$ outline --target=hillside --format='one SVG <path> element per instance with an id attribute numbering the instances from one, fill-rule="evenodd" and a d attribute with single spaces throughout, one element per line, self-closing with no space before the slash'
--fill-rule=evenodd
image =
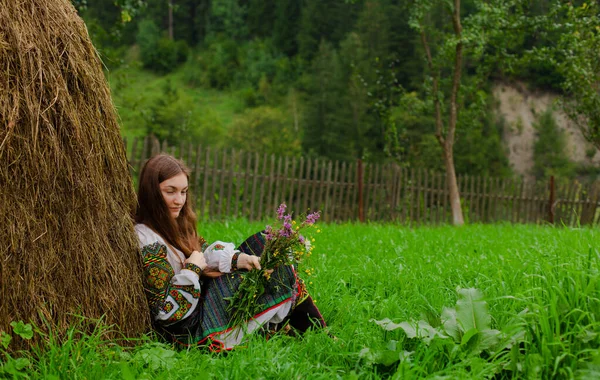
<path id="1" fill-rule="evenodd" d="M 498 84 L 492 89 L 497 102 L 498 117 L 504 120 L 505 124 L 503 140 L 507 150 L 509 162 L 515 174 L 524 175 L 530 175 L 533 167 L 534 157 L 534 144 L 536 140 L 536 133 L 535 124 L 541 114 L 551 109 L 558 126 L 564 133 L 567 147 L 566 152 L 570 160 L 578 164 L 587 166 L 600 164 L 600 155 L 594 147 L 585 140 L 581 132 L 566 116 L 559 108 L 557 95 L 548 92 L 528 90 L 524 83 Z"/>

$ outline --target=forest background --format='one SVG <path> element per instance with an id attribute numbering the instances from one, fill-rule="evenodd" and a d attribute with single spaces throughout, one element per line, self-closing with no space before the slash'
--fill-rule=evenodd
<path id="1" fill-rule="evenodd" d="M 444 45 L 453 38 L 448 2 L 381 0 L 98 0 L 73 0 L 104 62 L 120 118 L 123 137 L 133 138 L 152 134 L 175 145 L 183 142 L 287 155 L 301 155 L 338 160 L 380 162 L 392 159 L 404 166 L 444 171 L 442 149 L 436 140 L 435 102 L 421 32 L 426 25 L 430 48 L 442 76 L 440 98 L 451 83 L 443 77 L 453 73 Z M 556 2 L 545 0 L 505 2 L 495 0 L 496 7 L 477 0 L 465 0 L 461 6 L 465 44 L 454 155 L 456 173 L 505 177 L 520 173 L 543 180 L 551 175 L 595 179 L 598 171 L 592 160 L 597 150 L 591 145 L 579 146 L 589 160 L 576 163 L 568 155 L 566 130 L 552 113 L 558 107 L 550 104 L 547 110 L 534 110 L 533 156 L 526 172 L 516 172 L 509 161 L 509 135 L 523 126 L 507 120 L 499 110 L 498 85 L 525 87 L 528 93 L 540 92 L 569 97 L 571 68 L 561 64 L 559 45 L 565 41 L 563 28 L 571 15 L 557 11 Z"/>

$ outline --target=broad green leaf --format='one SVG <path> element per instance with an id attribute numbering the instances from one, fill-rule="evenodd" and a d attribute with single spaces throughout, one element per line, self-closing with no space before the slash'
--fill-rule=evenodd
<path id="1" fill-rule="evenodd" d="M 15 360 L 15 368 L 19 371 L 23 370 L 25 368 L 31 364 L 28 358 L 18 358 L 16 359 Z"/>
<path id="2" fill-rule="evenodd" d="M 373 322 L 377 324 L 383 328 L 384 330 L 388 331 L 397 330 L 395 329 L 401 328 L 401 324 L 397 324 L 393 322 L 388 318 L 385 318 L 381 320 L 370 319 L 370 322 Z M 407 322 L 402 322 L 405 323 Z"/>
<path id="3" fill-rule="evenodd" d="M 404 322 L 400 323 L 400 326 L 406 334 L 408 338 L 418 338 L 423 340 L 427 345 L 437 336 L 444 338 L 448 338 L 444 334 L 440 333 L 437 329 L 433 327 L 426 322 L 421 320 L 415 323 L 413 321 L 412 323 Z"/>
<path id="4" fill-rule="evenodd" d="M 1 375 L 3 370 L 7 374 L 13 375 L 12 378 L 20 378 L 27 377 L 25 371 L 22 371 L 31 364 L 28 358 L 18 358 L 14 359 L 8 355 L 7 361 L 0 367 L 0 373 Z"/>
<path id="5" fill-rule="evenodd" d="M 391 340 L 387 343 L 386 347 L 387 349 L 392 351 L 396 351 L 397 347 L 397 341 L 395 340 Z"/>
<path id="6" fill-rule="evenodd" d="M 32 338 L 33 336 L 33 332 L 32 325 L 28 323 L 26 324 L 22 322 L 24 321 L 20 321 L 16 322 L 14 321 L 10 323 L 11 327 L 13 327 L 13 332 L 22 338 L 28 340 Z"/>
<path id="7" fill-rule="evenodd" d="M 576 337 L 584 343 L 587 343 L 594 340 L 599 335 L 596 332 L 589 329 L 585 329 L 584 331 L 580 332 Z"/>
<path id="8" fill-rule="evenodd" d="M 456 306 L 456 316 L 458 324 L 462 327 L 462 331 L 468 331 L 472 329 L 479 331 L 489 330 L 490 328 L 491 317 L 488 312 L 487 303 L 483 300 L 483 296 L 477 289 L 471 288 L 458 290 L 459 296 Z"/>
<path id="9" fill-rule="evenodd" d="M 144 348 L 134 354 L 133 360 L 138 363 L 147 366 L 153 370 L 164 369 L 170 369 L 177 365 L 178 362 L 175 351 L 158 346 L 153 347 Z"/>
<path id="10" fill-rule="evenodd" d="M 411 357 L 414 352 L 415 351 L 408 351 L 404 350 L 399 353 L 399 357 L 401 362 L 411 362 L 412 360 L 412 358 Z"/>
<path id="11" fill-rule="evenodd" d="M 491 349 L 499 343 L 501 335 L 501 331 L 493 329 L 488 330 L 480 331 L 479 349 L 483 350 L 487 350 Z"/>
<path id="12" fill-rule="evenodd" d="M 1 333 L 0 331 L 0 345 L 5 349 L 7 349 L 12 339 L 12 337 L 8 334 L 2 331 Z"/>
<path id="13" fill-rule="evenodd" d="M 443 308 L 441 316 L 441 321 L 444 327 L 445 332 L 454 339 L 455 342 L 460 342 L 461 336 L 460 338 L 461 333 L 457 321 L 456 310 L 452 308 Z"/>
<path id="14" fill-rule="evenodd" d="M 474 341 L 478 339 L 477 335 L 478 331 L 477 329 L 473 328 L 474 329 L 467 330 L 462 337 L 460 345 L 463 346 L 474 345 Z"/>
<path id="15" fill-rule="evenodd" d="M 359 357 L 362 358 L 369 360 L 372 360 L 373 356 L 373 355 L 371 352 L 370 348 L 366 347 L 359 352 Z"/>
<path id="16" fill-rule="evenodd" d="M 469 330 L 464 334 L 461 342 L 461 346 L 467 351 L 471 354 L 478 355 L 483 351 L 490 349 L 499 343 L 501 335 L 501 332 L 497 330 L 491 330 L 478 331 L 476 328 Z"/>
<path id="17" fill-rule="evenodd" d="M 386 351 L 381 351 L 376 354 L 374 361 L 375 363 L 384 365 L 385 366 L 390 366 L 397 362 L 401 359 L 399 353 L 395 351 L 385 350 Z"/>
<path id="18" fill-rule="evenodd" d="M 387 331 L 390 331 L 398 329 L 402 329 L 409 339 L 417 338 L 422 339 L 427 345 L 437 336 L 444 339 L 448 337 L 447 336 L 423 320 L 416 322 L 402 322 L 398 324 L 392 322 L 388 317 L 382 320 L 371 319 L 370 321 L 379 325 Z"/>

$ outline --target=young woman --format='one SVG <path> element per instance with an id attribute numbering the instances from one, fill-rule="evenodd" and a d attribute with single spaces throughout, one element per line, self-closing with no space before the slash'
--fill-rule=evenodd
<path id="1" fill-rule="evenodd" d="M 144 284 L 155 329 L 167 339 L 187 346 L 191 345 L 208 344 L 214 349 L 229 349 L 241 342 L 243 335 L 267 324 L 276 327 L 288 321 L 290 326 L 302 332 L 312 326 L 325 327 L 325 322 L 301 283 L 297 279 L 294 267 L 284 266 L 277 268 L 271 275 L 270 285 L 260 301 L 265 308 L 244 326 L 229 326 L 226 298 L 232 296 L 241 282 L 240 271 L 260 269 L 260 255 L 264 246 L 264 240 L 261 232 L 252 236 L 236 249 L 232 243 L 216 242 L 206 247 L 204 240 L 196 233 L 196 219 L 188 194 L 189 171 L 183 163 L 168 155 L 161 154 L 150 158 L 143 167 L 139 180 L 138 205 L 135 216 L 136 230 L 140 243 L 144 266 Z"/>

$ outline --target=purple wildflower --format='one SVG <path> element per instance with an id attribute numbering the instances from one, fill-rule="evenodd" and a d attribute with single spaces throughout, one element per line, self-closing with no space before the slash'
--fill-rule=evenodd
<path id="1" fill-rule="evenodd" d="M 305 223 L 307 225 L 311 225 L 315 223 L 318 220 L 320 216 L 320 212 L 315 212 L 308 215 L 307 215 Z"/>
<path id="2" fill-rule="evenodd" d="M 278 219 L 283 219 L 284 215 L 285 212 L 287 207 L 285 203 L 283 203 L 278 207 L 277 212 Z"/>
<path id="3" fill-rule="evenodd" d="M 268 241 L 274 240 L 276 236 L 275 235 L 271 226 L 269 225 L 267 225 L 265 231 L 266 229 L 266 231 L 265 239 Z"/>
<path id="4" fill-rule="evenodd" d="M 305 240 L 304 236 L 300 234 L 298 236 L 298 240 L 300 244 L 304 244 Z"/>

